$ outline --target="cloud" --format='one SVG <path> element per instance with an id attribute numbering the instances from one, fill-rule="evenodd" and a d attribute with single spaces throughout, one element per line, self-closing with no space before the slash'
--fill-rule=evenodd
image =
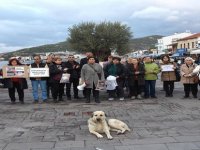
<path id="1" fill-rule="evenodd" d="M 200 27 L 198 22 L 200 22 L 199 11 L 200 4 L 198 0 L 175 0 L 162 1 L 158 0 L 142 0 L 138 1 L 122 0 L 75 0 L 57 0 L 59 1 L 49 0 L 0 0 L 0 41 L 3 45 L 0 52 L 7 47 L 8 50 L 16 50 L 17 48 L 34 46 L 59 42 L 60 41 L 64 41 L 68 35 L 68 28 L 75 24 L 87 21 L 92 21 L 98 23 L 104 21 L 119 21 L 128 25 L 134 34 L 134 37 L 140 37 L 154 34 L 167 35 L 177 32 L 182 32 L 188 29 L 194 32 L 199 32 Z"/>

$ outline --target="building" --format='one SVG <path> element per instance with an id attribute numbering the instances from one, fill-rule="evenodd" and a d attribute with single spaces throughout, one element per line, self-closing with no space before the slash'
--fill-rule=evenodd
<path id="1" fill-rule="evenodd" d="M 163 37 L 160 39 L 158 39 L 158 42 L 156 46 L 158 51 L 157 53 L 160 54 L 167 52 L 171 53 L 175 52 L 176 48 L 177 50 L 177 45 L 178 41 L 177 43 L 178 40 L 189 36 L 193 34 L 189 31 L 185 31 L 187 32 L 180 33 L 176 33 L 172 35 Z"/>
<path id="2" fill-rule="evenodd" d="M 190 36 L 188 36 L 184 38 L 178 40 L 177 49 L 187 49 L 187 52 L 190 52 L 195 50 L 200 49 L 200 33 L 195 33 L 197 34 L 194 34 Z"/>

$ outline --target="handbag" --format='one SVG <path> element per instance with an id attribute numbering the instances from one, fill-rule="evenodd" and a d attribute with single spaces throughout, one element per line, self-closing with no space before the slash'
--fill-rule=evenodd
<path id="1" fill-rule="evenodd" d="M 199 79 L 198 75 L 195 75 L 193 78 L 194 83 L 199 83 Z"/>

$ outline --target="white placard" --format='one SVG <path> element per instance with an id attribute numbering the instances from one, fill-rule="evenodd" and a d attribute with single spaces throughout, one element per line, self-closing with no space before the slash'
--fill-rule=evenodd
<path id="1" fill-rule="evenodd" d="M 29 77 L 49 77 L 49 68 L 30 68 L 29 73 Z"/>
<path id="2" fill-rule="evenodd" d="M 161 65 L 161 67 L 163 72 L 170 71 L 174 71 L 173 67 L 175 66 L 171 65 Z"/>

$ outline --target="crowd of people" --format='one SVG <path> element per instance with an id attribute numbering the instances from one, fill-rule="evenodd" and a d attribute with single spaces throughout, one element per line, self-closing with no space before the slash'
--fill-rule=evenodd
<path id="1" fill-rule="evenodd" d="M 97 88 L 99 81 L 106 82 L 110 76 L 115 78 L 115 86 L 106 90 L 108 94 L 108 100 L 111 101 L 118 99 L 122 101 L 127 97 L 132 100 L 137 99 L 146 99 L 151 98 L 156 99 L 156 81 L 158 78 L 158 74 L 161 73 L 161 81 L 163 81 L 163 87 L 166 97 L 173 97 L 174 82 L 182 82 L 183 84 L 185 94 L 183 98 L 189 98 L 191 92 L 193 97 L 197 98 L 200 68 L 191 57 L 185 57 L 183 63 L 179 65 L 176 61 L 172 61 L 168 55 L 164 55 L 159 62 L 155 62 L 152 57 L 148 56 L 141 58 L 128 58 L 126 62 L 122 62 L 120 57 L 116 56 L 108 56 L 106 60 L 101 65 L 98 60 L 91 52 L 87 52 L 86 57 L 77 62 L 74 55 L 68 55 L 67 61 L 63 61 L 60 57 L 53 54 L 48 55 L 47 59 L 44 63 L 39 54 L 34 56 L 34 63 L 30 64 L 30 68 L 40 68 L 49 67 L 49 77 L 30 77 L 31 82 L 33 99 L 33 103 L 38 103 L 40 98 L 39 94 L 39 90 L 41 90 L 41 98 L 44 103 L 50 101 L 51 97 L 55 103 L 66 100 L 62 95 L 66 95 L 67 100 L 72 100 L 72 94 L 74 99 L 84 98 L 86 103 L 91 103 L 91 92 L 96 103 L 100 103 L 99 92 L 100 92 Z M 27 78 L 17 78 L 13 77 L 11 78 L 5 78 L 3 83 L 5 88 L 8 88 L 8 93 L 12 104 L 15 104 L 16 100 L 15 93 L 15 88 L 18 94 L 20 103 L 24 104 L 24 89 L 28 89 Z M 8 65 L 11 66 L 15 66 L 22 65 L 17 58 L 10 58 Z M 68 82 L 61 82 L 63 74 L 70 74 Z M 79 91 L 77 87 L 81 84 L 85 84 L 83 91 Z M 124 86 L 128 91 L 128 95 L 125 95 L 124 90 Z M 73 95 L 71 88 L 73 84 Z M 83 97 L 79 97 L 80 93 Z"/>

